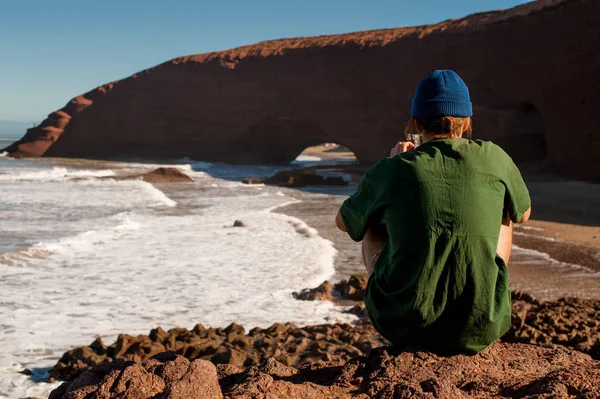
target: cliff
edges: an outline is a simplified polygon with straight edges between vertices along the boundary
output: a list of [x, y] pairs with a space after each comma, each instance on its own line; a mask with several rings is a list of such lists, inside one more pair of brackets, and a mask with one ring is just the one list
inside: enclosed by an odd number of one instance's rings
[[119, 158], [139, 157], [170, 158], [188, 157], [200, 160], [236, 163], [284, 163], [293, 160], [305, 147], [325, 142], [337, 142], [350, 148], [362, 163], [372, 163], [386, 155], [392, 145], [403, 136], [403, 128], [409, 117], [411, 98], [417, 83], [434, 69], [449, 68], [456, 70], [469, 85], [474, 105], [475, 136], [492, 140], [504, 147], [517, 162], [537, 161], [569, 177], [600, 181], [600, 136], [593, 132], [600, 132], [600, 29], [600, 2], [593, 0], [541, 0], [507, 10], [479, 14], [427, 26], [371, 31], [319, 37], [275, 40], [225, 51], [182, 57], [143, 71], [123, 80], [99, 87], [70, 101], [64, 108], [53, 113], [38, 127], [29, 130], [21, 140], [5, 150], [16, 156], [41, 156]]

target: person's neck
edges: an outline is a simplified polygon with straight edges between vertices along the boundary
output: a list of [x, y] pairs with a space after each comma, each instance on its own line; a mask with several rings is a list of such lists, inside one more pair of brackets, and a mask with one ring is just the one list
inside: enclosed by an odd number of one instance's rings
[[433, 135], [425, 133], [426, 134], [422, 134], [422, 142], [423, 144], [431, 141], [439, 140], [456, 139], [461, 138], [459, 137], [449, 137], [437, 138]]

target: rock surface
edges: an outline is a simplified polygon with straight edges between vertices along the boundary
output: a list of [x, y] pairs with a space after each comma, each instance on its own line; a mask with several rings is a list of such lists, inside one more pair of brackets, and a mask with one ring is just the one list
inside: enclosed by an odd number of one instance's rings
[[177, 168], [165, 167], [161, 167], [152, 171], [142, 174], [118, 176], [88, 177], [79, 177], [71, 179], [74, 181], [83, 181], [92, 179], [95, 180], [115, 180], [119, 181], [126, 180], [142, 180], [151, 183], [172, 183], [191, 182], [194, 180]]
[[[65, 353], [51, 372], [51, 378], [71, 381], [85, 371], [107, 361], [131, 361], [140, 364], [157, 354], [166, 351], [171, 351], [192, 361], [198, 359], [208, 360], [215, 364], [227, 364], [238, 367], [247, 367], [260, 365], [272, 358], [288, 366], [298, 367], [323, 361], [343, 361], [368, 354], [372, 349], [386, 344], [386, 340], [379, 336], [372, 326], [361, 302], [346, 312], [359, 316], [359, 320], [355, 325], [339, 324], [309, 326], [300, 328], [292, 324], [276, 324], [266, 329], [254, 328], [247, 335], [244, 327], [234, 323], [226, 328], [206, 328], [199, 324], [190, 331], [184, 328], [177, 328], [165, 331], [159, 327], [151, 331], [149, 335], [132, 336], [122, 333], [111, 346], [105, 346], [99, 338], [87, 347], [76, 348]], [[512, 328], [501, 340], [507, 343], [525, 343], [553, 349], [577, 350], [600, 360], [600, 301], [568, 298], [550, 302], [541, 302], [526, 293], [513, 292]], [[325, 282], [322, 288], [312, 293], [315, 299], [327, 299], [331, 295], [337, 300], [346, 298], [338, 296], [340, 291], [333, 291], [331, 283]], [[358, 274], [335, 285], [342, 288], [355, 286], [363, 290], [364, 275]]]
[[[342, 143], [355, 153], [361, 163], [370, 164], [385, 156], [391, 147], [402, 135], [402, 128], [408, 119], [415, 86], [425, 76], [439, 67], [455, 69], [469, 85], [474, 105], [476, 137], [496, 141], [517, 161], [539, 161], [570, 177], [600, 181], [600, 118], [600, 80], [597, 73], [600, 63], [600, 2], [593, 0], [539, 0], [506, 10], [482, 13], [433, 25], [307, 38], [275, 40], [225, 51], [181, 57], [140, 72], [126, 79], [101, 86], [70, 101], [6, 150], [14, 156], [109, 157], [189, 157], [200, 160], [236, 163], [285, 163], [291, 161], [306, 147], [325, 142]], [[564, 146], [565, 133], [570, 145]]]
[[[600, 360], [600, 300], [595, 300], [572, 298], [562, 298], [555, 301], [543, 302], [524, 292], [514, 291], [512, 295], [512, 329], [503, 337], [501, 341], [513, 343], [526, 343], [551, 348], [574, 349], [590, 355], [594, 358]], [[297, 299], [306, 300], [362, 300], [365, 292], [368, 281], [367, 274], [356, 274], [351, 276], [349, 280], [343, 280], [333, 285], [326, 281], [316, 288], [303, 290], [293, 294]], [[358, 316], [364, 323], [369, 324], [369, 318], [362, 303], [347, 311]]]
[[307, 169], [289, 170], [280, 171], [272, 176], [264, 178], [244, 178], [241, 183], [250, 184], [262, 184], [289, 187], [300, 187], [321, 185], [330, 186], [345, 186], [349, 184], [342, 176], [324, 176], [317, 174], [317, 170], [314, 168], [305, 168]]
[[352, 274], [349, 280], [341, 280], [340, 282], [333, 284], [328, 281], [326, 281], [317, 287], [312, 289], [305, 289], [299, 292], [293, 292], [292, 294], [296, 299], [303, 300], [331, 300], [336, 299], [362, 301], [365, 294], [368, 281], [368, 276], [363, 273]]
[[162, 167], [155, 170], [139, 176], [143, 180], [150, 183], [162, 183], [185, 182], [190, 182], [194, 180], [180, 170], [176, 168]]
[[166, 331], [159, 327], [153, 330], [147, 335], [132, 336], [121, 333], [112, 345], [106, 346], [98, 337], [90, 346], [77, 348], [65, 353], [50, 373], [51, 377], [62, 380], [72, 380], [85, 371], [106, 361], [131, 361], [140, 364], [157, 354], [167, 351], [171, 351], [190, 360], [202, 359], [210, 361], [215, 364], [228, 364], [244, 367], [262, 364], [271, 357], [286, 365], [292, 366], [332, 360], [343, 360], [366, 354], [373, 348], [382, 345], [385, 340], [379, 336], [372, 326], [359, 323], [354, 326], [347, 324], [317, 325], [300, 328], [290, 323], [282, 324], [276, 323], [265, 329], [255, 328], [246, 333], [243, 326], [234, 323], [225, 328], [206, 328], [199, 323], [191, 331], [184, 328], [176, 328]]
[[129, 362], [105, 363], [85, 373], [72, 383], [64, 383], [51, 394], [50, 399], [86, 399], [91, 397], [108, 399], [209, 398], [332, 398], [433, 398], [446, 399], [499, 397], [504, 398], [596, 398], [600, 396], [600, 362], [592, 360], [589, 356], [573, 351], [541, 348], [529, 345], [496, 343], [478, 355], [442, 357], [412, 348], [399, 353], [389, 347], [375, 349], [366, 357], [360, 357], [347, 361], [331, 361], [295, 368], [284, 365], [271, 358], [264, 365], [251, 367], [245, 370], [229, 365], [214, 366], [203, 360], [190, 361], [171, 352], [155, 356], [141, 365]]

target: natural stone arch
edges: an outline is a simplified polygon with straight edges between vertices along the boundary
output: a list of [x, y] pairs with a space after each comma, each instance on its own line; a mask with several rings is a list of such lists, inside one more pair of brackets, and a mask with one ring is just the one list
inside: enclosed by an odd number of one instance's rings
[[359, 160], [359, 155], [351, 148], [321, 128], [320, 123], [307, 119], [300, 118], [268, 116], [251, 125], [244, 134], [232, 142], [231, 147], [239, 151], [238, 155], [241, 162], [250, 163], [262, 163], [287, 164], [294, 160], [307, 148], [321, 144], [331, 142], [340, 144], [350, 149]]

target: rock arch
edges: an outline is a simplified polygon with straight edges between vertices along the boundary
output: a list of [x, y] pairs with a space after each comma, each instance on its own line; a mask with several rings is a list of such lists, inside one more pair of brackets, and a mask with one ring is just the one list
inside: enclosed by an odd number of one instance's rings
[[268, 116], [251, 125], [244, 134], [234, 140], [230, 145], [234, 148], [243, 150], [239, 155], [241, 163], [262, 163], [287, 164], [294, 160], [307, 148], [329, 142], [339, 143], [350, 149], [358, 159], [359, 157], [355, 151], [324, 130], [319, 123], [308, 119], [288, 117]]
[[434, 69], [449, 68], [458, 72], [470, 88], [475, 114], [475, 134], [505, 146], [515, 159], [540, 162], [543, 158], [547, 167], [566, 176], [600, 182], [600, 81], [598, 77], [600, 34], [600, 1], [584, 0], [539, 0], [506, 10], [477, 14], [428, 26], [378, 30], [320, 37], [277, 40], [225, 51], [181, 57], [141, 72], [129, 78], [102, 86], [76, 98], [37, 127], [28, 130], [23, 139], [4, 150], [15, 156], [36, 156], [114, 158], [150, 157], [171, 159], [185, 156], [199, 160], [235, 163], [288, 163], [306, 146], [323, 141], [342, 143], [349, 147], [363, 164], [376, 163], [402, 135], [403, 126], [409, 118], [411, 100], [416, 84]]

